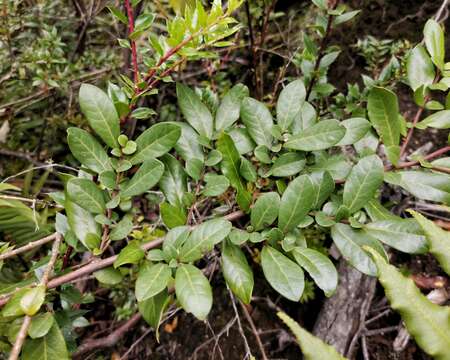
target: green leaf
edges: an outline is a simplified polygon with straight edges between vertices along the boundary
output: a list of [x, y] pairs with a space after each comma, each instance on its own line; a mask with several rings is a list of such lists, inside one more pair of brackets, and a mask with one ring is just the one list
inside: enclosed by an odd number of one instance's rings
[[450, 127], [450, 110], [443, 110], [434, 113], [418, 123], [416, 126], [419, 129], [424, 129], [428, 127], [430, 127], [440, 129], [449, 129]]
[[109, 237], [111, 241], [121, 240], [127, 237], [130, 232], [131, 232], [133, 228], [133, 224], [132, 217], [127, 215], [123, 217], [111, 231]]
[[231, 137], [227, 134], [223, 133], [219, 138], [217, 142], [217, 149], [221, 152], [223, 159], [221, 163], [221, 172], [227, 177], [230, 182], [231, 186], [237, 190], [239, 197], [237, 200], [240, 207], [243, 211], [248, 211], [252, 200], [251, 194], [247, 190], [239, 172], [240, 168], [240, 156]]
[[222, 154], [217, 150], [211, 150], [208, 155], [207, 160], [206, 158], [205, 165], [208, 166], [214, 166], [218, 164], [222, 159]]
[[351, 214], [361, 209], [366, 203], [372, 199], [380, 186], [382, 185], [383, 181], [384, 168], [381, 159], [376, 155], [371, 155], [361, 159], [352, 169], [348, 178], [344, 186], [343, 203], [349, 210]]
[[187, 192], [187, 177], [185, 172], [179, 161], [173, 156], [169, 154], [165, 154], [161, 159], [164, 165], [164, 171], [162, 176], [159, 182], [159, 187], [163, 193], [166, 199], [171, 205], [176, 206], [181, 206], [184, 193]]
[[249, 134], [256, 143], [258, 145], [265, 145], [269, 150], [272, 146], [272, 142], [273, 138], [272, 133], [273, 121], [271, 113], [264, 104], [250, 97], [247, 97], [242, 100], [240, 112], [241, 119], [246, 127]]
[[283, 133], [290, 127], [293, 122], [295, 118], [300, 112], [306, 97], [306, 92], [304, 84], [302, 80], [295, 80], [288, 84], [281, 92], [278, 99], [276, 108], [277, 112], [277, 122]]
[[21, 305], [20, 305], [22, 297], [27, 293], [29, 289], [27, 288], [23, 288], [14, 293], [10, 299], [6, 304], [2, 310], [1, 315], [4, 317], [17, 317], [23, 315], [24, 315], [24, 311], [22, 309]]
[[184, 262], [191, 262], [200, 259], [205, 252], [212, 250], [215, 245], [219, 243], [228, 235], [233, 225], [227, 220], [218, 218], [206, 221], [198, 226], [193, 230], [181, 249], [180, 254], [180, 260]]
[[275, 160], [273, 165], [269, 172], [271, 176], [281, 177], [285, 177], [292, 176], [300, 172], [304, 167], [306, 163], [306, 160], [303, 154], [296, 152], [290, 152], [281, 155], [280, 157]]
[[429, 248], [429, 252], [437, 259], [440, 265], [446, 273], [450, 275], [450, 233], [442, 229], [433, 222], [429, 220], [419, 213], [414, 211], [410, 210], [410, 212], [421, 227], [428, 241]]
[[162, 291], [166, 288], [168, 284], [172, 274], [170, 267], [166, 264], [162, 263], [158, 263], [150, 266], [145, 266], [139, 271], [135, 287], [135, 293], [137, 301], [140, 302], [148, 299], [156, 295]]
[[338, 280], [338, 275], [335, 266], [328, 257], [315, 250], [306, 248], [296, 247], [292, 252], [295, 259], [298, 264], [307, 271], [319, 288], [322, 289], [327, 297], [331, 296], [337, 288]]
[[296, 135], [290, 137], [284, 145], [285, 148], [306, 151], [310, 151], [323, 150], [331, 147], [335, 145], [344, 137], [346, 130], [337, 120], [323, 120]]
[[293, 124], [292, 122], [291, 128], [292, 134], [296, 135], [301, 132], [314, 125], [317, 121], [317, 114], [315, 109], [310, 103], [305, 101], [300, 111], [294, 119]]
[[164, 167], [163, 163], [158, 160], [154, 159], [149, 160], [145, 161], [131, 179], [124, 187], [121, 191], [121, 198], [129, 197], [141, 194], [145, 192], [157, 184], [161, 177], [164, 171]]
[[105, 203], [105, 199], [104, 194], [92, 180], [80, 178], [72, 178], [67, 183], [67, 193], [72, 201], [86, 210], [92, 213], [99, 214], [105, 212], [106, 208]]
[[121, 283], [123, 279], [123, 275], [122, 274], [119, 270], [112, 267], [108, 267], [95, 272], [93, 274], [97, 280], [101, 283], [111, 285], [116, 285]]
[[253, 165], [251, 161], [247, 160], [245, 157], [241, 157], [240, 162], [240, 166], [239, 171], [241, 176], [246, 180], [250, 182], [256, 182], [257, 180], [257, 174], [255, 166]]
[[368, 202], [364, 207], [364, 209], [369, 216], [372, 221], [376, 221], [393, 219], [398, 218], [394, 215], [377, 200], [373, 199]]
[[78, 161], [87, 168], [100, 174], [101, 172], [112, 170], [110, 160], [106, 152], [94, 137], [86, 131], [72, 127], [67, 130], [68, 135], [67, 140], [71, 152]]
[[167, 291], [162, 291], [153, 297], [138, 303], [138, 308], [144, 319], [148, 324], [154, 328], [156, 335], [157, 341], [159, 341], [159, 326], [162, 320], [163, 315], [165, 310], [169, 304], [171, 299]]
[[22, 297], [20, 301], [20, 306], [23, 312], [27, 315], [32, 316], [38, 312], [44, 302], [45, 298], [46, 289], [44, 285], [39, 285], [35, 287], [28, 290]]
[[125, 264], [137, 264], [140, 260], [144, 258], [145, 254], [139, 245], [138, 241], [131, 241], [126, 247], [121, 250], [113, 265], [115, 269]]
[[408, 278], [400, 273], [394, 266], [390, 265], [376, 252], [369, 248], [366, 250], [369, 251], [378, 269], [378, 278], [393, 309], [399, 312], [408, 331], [422, 349], [436, 360], [447, 360], [449, 356], [450, 340], [450, 308], [446, 306], [440, 306], [433, 303], [425, 297], [415, 285], [412, 279]]
[[427, 86], [432, 84], [434, 80], [435, 76], [435, 69], [431, 60], [429, 56], [426, 51], [422, 45], [418, 45], [412, 49], [409, 55], [407, 61], [407, 75], [410, 87], [415, 91], [423, 85]]
[[160, 211], [162, 219], [165, 225], [170, 229], [175, 227], [184, 225], [187, 221], [187, 217], [184, 208], [178, 206], [174, 206], [170, 204], [164, 202], [160, 204]]
[[261, 253], [261, 264], [265, 277], [271, 286], [279, 293], [291, 301], [299, 301], [304, 289], [304, 274], [301, 267], [280, 252], [269, 246], [264, 246], [264, 247]]
[[163, 251], [166, 258], [170, 261], [170, 259], [176, 259], [182, 246], [187, 239], [190, 233], [189, 227], [185, 226], [179, 226], [171, 229], [166, 235], [163, 244]]
[[79, 100], [81, 110], [86, 117], [91, 127], [109, 147], [114, 148], [119, 146], [117, 139], [120, 134], [120, 127], [118, 114], [113, 103], [106, 93], [95, 86], [88, 84], [82, 84], [79, 91]]
[[200, 181], [204, 164], [201, 160], [197, 159], [193, 159], [187, 160], [185, 165], [186, 171], [189, 176], [196, 181]]
[[302, 175], [291, 181], [282, 196], [278, 216], [278, 227], [285, 233], [296, 227], [306, 216], [311, 209], [314, 203], [315, 197], [313, 184], [308, 175]]
[[223, 275], [227, 284], [231, 290], [240, 300], [246, 304], [249, 304], [251, 300], [254, 283], [253, 273], [242, 250], [241, 250], [239, 246], [234, 245], [229, 242], [224, 242], [222, 249], [222, 255], [221, 259]]
[[261, 230], [271, 225], [277, 218], [280, 206], [280, 196], [275, 192], [267, 192], [269, 193], [264, 193], [260, 196], [258, 198], [253, 207], [251, 211], [251, 224], [256, 232], [257, 231]]
[[200, 99], [193, 90], [183, 84], [177, 83], [176, 88], [178, 103], [183, 114], [188, 123], [197, 131], [199, 135], [206, 137], [207, 139], [211, 139], [213, 134], [213, 118], [211, 113], [207, 107], [202, 103]]
[[229, 181], [226, 177], [222, 175], [218, 175], [209, 173], [205, 175], [205, 180], [206, 184], [204, 190], [203, 188], [202, 194], [206, 196], [218, 196], [222, 194], [227, 190], [230, 185]]
[[118, 19], [121, 22], [126, 25], [128, 25], [128, 20], [126, 15], [117, 8], [113, 6], [107, 6], [108, 9], [114, 17]]
[[250, 137], [247, 130], [244, 128], [239, 128], [235, 127], [230, 130], [228, 134], [232, 139], [237, 150], [241, 155], [246, 154], [254, 150], [256, 146], [256, 145]]
[[100, 226], [95, 220], [94, 216], [89, 212], [85, 210], [68, 199], [68, 197], [66, 194], [65, 203], [65, 209], [67, 220], [71, 230], [82, 243], [86, 247], [91, 250], [95, 248], [100, 245], [100, 237], [101, 231]]
[[277, 314], [280, 318], [290, 329], [295, 336], [300, 346], [305, 360], [346, 360], [346, 358], [342, 356], [331, 346], [327, 344], [304, 329], [302, 327], [286, 314], [282, 312], [278, 312]]
[[352, 168], [352, 166], [344, 156], [340, 155], [335, 155], [329, 156], [323, 153], [316, 155], [316, 163], [312, 165], [308, 168], [313, 172], [328, 171], [334, 180], [344, 180], [348, 175]]
[[239, 118], [241, 102], [246, 97], [248, 97], [249, 93], [248, 87], [242, 84], [237, 84], [230, 89], [225, 95], [216, 113], [215, 120], [215, 129], [219, 132], [228, 128], [236, 122]]
[[212, 291], [208, 280], [199, 269], [192, 265], [184, 264], [177, 269], [175, 280], [175, 288], [177, 299], [178, 301], [186, 312], [191, 313], [199, 320], [205, 320], [212, 306]]
[[22, 360], [69, 360], [70, 358], [63, 335], [55, 320], [49, 332], [43, 337], [36, 339], [27, 340], [24, 345], [21, 357]]
[[313, 184], [314, 188], [314, 199], [312, 209], [316, 209], [320, 208], [323, 204], [333, 192], [335, 188], [335, 183], [331, 175], [328, 171], [317, 171], [310, 174], [309, 177]]
[[347, 119], [341, 122], [341, 125], [345, 127], [346, 131], [344, 136], [336, 145], [338, 146], [351, 145], [355, 143], [364, 137], [371, 128], [369, 121], [364, 118], [356, 117], [354, 118]]
[[133, 165], [143, 162], [150, 159], [159, 157], [165, 154], [175, 146], [181, 135], [182, 131], [179, 126], [173, 123], [160, 123], [154, 125], [145, 131], [136, 139], [137, 151], [135, 155], [130, 160]]
[[364, 246], [369, 246], [377, 250], [381, 254], [386, 257], [383, 246], [379, 242], [379, 241], [361, 230], [356, 230], [349, 226], [349, 225], [338, 223], [331, 228], [331, 235], [334, 243], [337, 247], [344, 258], [354, 267], [358, 270], [367, 275], [374, 276], [376, 275], [376, 267], [374, 263], [367, 253], [361, 248]]
[[421, 233], [421, 229], [415, 221], [411, 219], [390, 219], [386, 220], [378, 221], [366, 224], [364, 228], [369, 235], [390, 246], [400, 251], [408, 253], [424, 253], [428, 250], [426, 238]]
[[401, 126], [399, 114], [399, 110], [397, 96], [391, 91], [387, 89], [379, 87], [373, 87], [369, 94], [368, 101], [368, 113], [370, 121], [375, 128], [379, 136], [381, 137], [386, 148], [386, 152], [389, 160], [395, 165], [398, 163], [399, 157], [399, 153], [398, 146], [400, 139]]
[[438, 68], [443, 69], [444, 65], [445, 55], [445, 44], [444, 33], [442, 27], [433, 19], [429, 19], [426, 23], [424, 29], [424, 35], [425, 45], [430, 55], [433, 62]]
[[51, 313], [42, 313], [44, 314], [39, 314], [33, 317], [32, 320], [31, 324], [28, 330], [28, 335], [33, 339], [40, 338], [46, 335], [50, 330], [53, 325], [54, 321], [54, 319]]
[[202, 148], [200, 144], [200, 138], [198, 134], [188, 124], [175, 122], [174, 124], [178, 125], [181, 129], [181, 135], [176, 144], [175, 149], [180, 156], [186, 161], [193, 159], [197, 159], [203, 162], [204, 156]]
[[404, 171], [390, 172], [385, 174], [385, 181], [391, 184], [400, 186], [415, 196], [421, 199], [445, 203], [445, 204], [450, 205], [450, 176], [446, 174], [441, 174], [422, 171], [413, 171]]

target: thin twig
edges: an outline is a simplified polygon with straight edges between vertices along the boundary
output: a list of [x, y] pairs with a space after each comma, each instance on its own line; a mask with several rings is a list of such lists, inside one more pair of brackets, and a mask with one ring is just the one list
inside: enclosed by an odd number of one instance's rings
[[54, 233], [50, 235], [41, 239], [31, 242], [21, 247], [7, 252], [2, 254], [0, 254], [0, 261], [1, 261], [14, 256], [21, 253], [26, 252], [36, 247], [43, 245], [52, 241], [56, 239], [58, 235], [57, 233]]
[[[137, 54], [136, 43], [134, 40], [130, 39], [131, 51], [132, 61], [133, 67], [134, 81], [135, 85], [138, 83], [139, 79], [139, 75], [137, 58]], [[128, 35], [131, 35], [134, 31], [134, 15], [132, 7], [129, 0], [124, 0], [125, 6], [127, 12], [128, 20]]]
[[261, 354], [263, 360], [268, 360], [268, 358], [265, 352], [264, 347], [263, 345], [257, 329], [245, 305], [241, 302], [239, 302], [246, 318], [251, 328], [254, 335]]
[[228, 289], [229, 294], [231, 299], [232, 306], [235, 313], [238, 324], [238, 326], [239, 332], [244, 342], [244, 346], [246, 351], [246, 353], [243, 357], [243, 359], [247, 359], [248, 357], [252, 357], [252, 355], [251, 350], [244, 332], [240, 319], [239, 313], [235, 303], [235, 299], [230, 289]]

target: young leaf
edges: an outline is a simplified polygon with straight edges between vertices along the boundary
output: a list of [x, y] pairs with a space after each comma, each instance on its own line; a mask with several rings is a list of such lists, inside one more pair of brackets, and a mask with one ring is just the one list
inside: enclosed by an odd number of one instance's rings
[[429, 247], [429, 251], [438, 261], [440, 265], [446, 273], [450, 275], [450, 233], [447, 231], [445, 231], [439, 227], [433, 222], [429, 220], [419, 213], [411, 210], [410, 212], [414, 217], [421, 227], [428, 241]]
[[143, 193], [151, 188], [158, 183], [164, 171], [164, 165], [159, 160], [151, 159], [146, 161], [141, 165], [139, 169], [121, 191], [121, 197], [124, 198], [134, 196]]
[[364, 228], [369, 235], [390, 246], [400, 251], [408, 253], [425, 253], [428, 249], [426, 238], [421, 233], [421, 229], [415, 221], [411, 219], [390, 219], [388, 220], [378, 221], [366, 224]]
[[295, 228], [305, 217], [311, 209], [315, 200], [314, 187], [308, 175], [301, 175], [290, 182], [283, 194], [281, 200], [278, 217], [278, 227], [285, 233]]
[[212, 291], [208, 280], [199, 269], [192, 265], [184, 264], [177, 269], [175, 280], [175, 288], [177, 299], [178, 301], [186, 312], [191, 313], [199, 320], [205, 320], [212, 306]]
[[334, 243], [337, 247], [344, 258], [355, 268], [365, 274], [372, 276], [376, 276], [376, 267], [372, 260], [362, 248], [364, 246], [369, 246], [376, 249], [378, 252], [386, 257], [383, 246], [379, 242], [379, 241], [361, 230], [356, 230], [349, 226], [349, 225], [338, 223], [331, 228], [331, 235]]
[[170, 229], [180, 226], [184, 225], [187, 221], [187, 217], [184, 208], [179, 206], [174, 206], [170, 204], [164, 202], [160, 204], [160, 213], [163, 221], [166, 226]]
[[135, 155], [130, 160], [133, 165], [137, 164], [149, 159], [161, 156], [168, 152], [177, 142], [181, 135], [181, 130], [179, 126], [173, 123], [159, 123], [154, 125], [145, 131], [136, 139], [137, 151]]
[[135, 293], [137, 301], [140, 302], [151, 298], [159, 293], [166, 288], [171, 277], [172, 273], [170, 267], [166, 264], [162, 263], [158, 263], [153, 265], [148, 266], [144, 266], [139, 272], [136, 282], [135, 289]]
[[51, 313], [42, 313], [44, 314], [39, 314], [35, 316], [33, 316], [31, 324], [28, 330], [28, 335], [33, 339], [40, 338], [46, 335], [50, 330], [54, 322], [54, 319]]
[[433, 303], [425, 297], [415, 285], [412, 279], [410, 279], [401, 274], [395, 267], [391, 265], [375, 251], [371, 248], [367, 248], [376, 264], [378, 271], [378, 278], [385, 291], [386, 296], [389, 300], [392, 308], [399, 312], [408, 331], [423, 350], [435, 359], [440, 360], [447, 360], [450, 346], [450, 308], [446, 306], [440, 306]]
[[132, 217], [127, 215], [123, 217], [111, 231], [109, 237], [111, 241], [121, 240], [127, 237], [130, 232], [131, 232], [133, 228], [133, 224]]
[[382, 139], [385, 146], [388, 159], [395, 165], [396, 165], [399, 159], [399, 146], [401, 127], [397, 96], [392, 91], [379, 87], [373, 87], [369, 94], [368, 101], [368, 111], [369, 119], [379, 135]]
[[289, 138], [288, 140], [284, 145], [285, 148], [305, 151], [310, 151], [323, 150], [331, 147], [335, 145], [344, 137], [346, 130], [337, 120], [324, 120]]
[[322, 289], [327, 297], [331, 296], [334, 292], [338, 283], [338, 276], [336, 268], [329, 258], [316, 250], [306, 248], [296, 247], [292, 252], [295, 259], [298, 264], [307, 271], [319, 288]]
[[72, 127], [67, 130], [68, 135], [67, 140], [71, 152], [77, 160], [87, 168], [100, 174], [101, 172], [112, 170], [112, 167], [108, 156], [105, 151], [95, 138], [85, 130]]
[[380, 158], [376, 155], [372, 155], [363, 158], [354, 166], [344, 186], [343, 205], [347, 207], [351, 214], [359, 210], [371, 200], [383, 182], [384, 167]]
[[52, 326], [47, 334], [43, 337], [36, 339], [30, 339], [25, 342], [21, 356], [21, 360], [69, 360], [70, 358], [63, 335], [55, 320]]
[[427, 86], [432, 84], [434, 80], [435, 76], [435, 69], [433, 64], [429, 56], [426, 51], [422, 45], [418, 45], [412, 49], [409, 56], [407, 60], [407, 75], [410, 87], [415, 91], [423, 85]]
[[287, 85], [281, 92], [278, 99], [276, 108], [277, 112], [277, 122], [283, 133], [290, 127], [293, 122], [295, 118], [299, 114], [302, 107], [305, 99], [306, 93], [305, 87], [303, 81], [299, 79], [292, 82]]
[[202, 103], [200, 99], [193, 90], [183, 84], [177, 83], [176, 88], [178, 103], [183, 114], [187, 122], [197, 131], [199, 135], [206, 137], [207, 139], [211, 139], [213, 134], [213, 118], [211, 113], [207, 107]]
[[185, 226], [179, 226], [173, 228], [167, 233], [163, 243], [163, 250], [164, 254], [167, 259], [175, 259], [179, 256], [179, 251], [184, 243], [187, 239], [190, 233], [189, 227]]
[[82, 84], [79, 91], [79, 101], [82, 112], [86, 117], [91, 127], [108, 146], [112, 148], [115, 148], [119, 146], [117, 139], [120, 134], [119, 118], [117, 112], [113, 103], [105, 92], [95, 86], [88, 84]]
[[198, 226], [193, 230], [181, 249], [180, 254], [180, 260], [184, 262], [191, 262], [200, 259], [205, 251], [211, 251], [215, 245], [221, 242], [229, 233], [233, 225], [228, 221], [220, 218], [207, 221]]
[[28, 290], [22, 297], [20, 301], [20, 306], [23, 312], [27, 315], [32, 316], [37, 313], [45, 300], [45, 296], [46, 290], [44, 285], [39, 285], [35, 287]]
[[228, 128], [232, 125], [238, 120], [240, 112], [240, 108], [242, 100], [249, 95], [249, 91], [246, 85], [241, 84], [237, 84], [228, 91], [225, 95], [216, 113], [215, 120], [215, 128], [217, 132], [219, 132]]
[[164, 312], [170, 302], [170, 297], [167, 291], [163, 290], [158, 294], [148, 299], [138, 303], [138, 308], [144, 319], [155, 330], [157, 341], [159, 341], [159, 326], [161, 322]]
[[444, 65], [445, 55], [445, 44], [444, 33], [442, 27], [433, 19], [429, 19], [426, 23], [424, 29], [424, 35], [425, 45], [430, 55], [433, 62], [438, 68], [442, 69]]
[[232, 187], [236, 189], [238, 193], [238, 198], [237, 200], [239, 205], [243, 211], [248, 211], [252, 199], [251, 195], [247, 190], [241, 177], [239, 172], [240, 166], [240, 156], [231, 137], [227, 134], [223, 133], [219, 138], [217, 142], [217, 149], [221, 152], [223, 159], [221, 163], [221, 171], [228, 179]]
[[261, 230], [271, 225], [277, 218], [280, 206], [280, 196], [275, 192], [269, 192], [263, 194], [258, 198], [253, 207], [251, 211], [251, 224], [256, 232]]
[[271, 286], [279, 293], [291, 301], [299, 301], [304, 289], [304, 274], [299, 265], [298, 265], [280, 252], [269, 246], [264, 246], [264, 247], [261, 253], [261, 263], [265, 277]]
[[302, 328], [302, 327], [286, 314], [281, 312], [276, 313], [284, 323], [289, 327], [291, 331], [295, 336], [300, 346], [305, 360], [348, 360], [342, 356], [331, 346], [327, 344], [320, 339], [314, 336], [307, 331]]
[[164, 195], [166, 199], [170, 204], [174, 206], [181, 207], [182, 203], [183, 196], [187, 191], [187, 177], [185, 172], [179, 161], [173, 156], [169, 154], [165, 154], [161, 159], [164, 165], [164, 171], [162, 176], [159, 182], [159, 186]]
[[106, 208], [104, 194], [92, 180], [80, 178], [72, 178], [67, 183], [67, 193], [70, 199], [78, 205], [84, 209], [90, 212], [95, 214], [99, 214], [104, 213]]
[[243, 302], [246, 304], [250, 304], [254, 283], [253, 273], [242, 250], [237, 246], [227, 241], [222, 245], [222, 255], [221, 259], [222, 265], [222, 271], [227, 284], [235, 295]]
[[126, 247], [121, 250], [113, 265], [115, 269], [125, 264], [137, 264], [140, 260], [144, 258], [145, 254], [139, 245], [138, 241], [131, 241]]
[[233, 127], [229, 132], [228, 134], [232, 139], [236, 148], [236, 149], [241, 155], [246, 154], [254, 150], [256, 146], [256, 145], [253, 141], [249, 135], [247, 130], [245, 128], [241, 128]]
[[310, 127], [314, 125], [317, 121], [317, 114], [315, 109], [310, 103], [305, 101], [302, 106], [300, 111], [294, 119], [292, 124], [290, 128], [292, 133], [292, 134], [296, 135]]
[[116, 285], [122, 282], [123, 278], [123, 276], [120, 270], [116, 269], [113, 267], [109, 267], [102, 269], [93, 273], [93, 274], [97, 280], [101, 283], [111, 285]]
[[272, 142], [273, 138], [272, 133], [273, 121], [271, 113], [264, 104], [252, 98], [248, 97], [241, 102], [240, 116], [250, 135], [257, 145], [263, 145], [270, 149], [272, 146]]

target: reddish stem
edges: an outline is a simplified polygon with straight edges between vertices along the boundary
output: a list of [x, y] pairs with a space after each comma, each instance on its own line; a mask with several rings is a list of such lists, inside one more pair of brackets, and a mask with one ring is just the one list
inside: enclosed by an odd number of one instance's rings
[[[414, 130], [414, 129], [420, 118], [424, 109], [423, 107], [420, 107], [416, 113], [416, 114], [413, 120], [412, 125], [408, 132], [406, 137], [401, 147], [400, 154], [400, 160], [404, 157], [407, 147], [412, 137]], [[427, 101], [429, 100], [425, 100], [425, 102]]]
[[[135, 41], [130, 39], [131, 48], [132, 56], [133, 71], [134, 77], [134, 83], [137, 84], [139, 80], [138, 66], [136, 45]], [[125, 0], [124, 2], [127, 13], [128, 19], [128, 31], [129, 35], [133, 33], [134, 31], [134, 15], [132, 7], [129, 0]]]
[[[450, 146], [446, 146], [438, 150], [423, 157], [424, 160], [429, 160], [437, 157], [446, 153], [450, 151]], [[402, 163], [397, 166], [397, 168], [405, 168], [410, 167], [416, 165], [420, 163], [420, 161], [412, 161], [408, 162]]]

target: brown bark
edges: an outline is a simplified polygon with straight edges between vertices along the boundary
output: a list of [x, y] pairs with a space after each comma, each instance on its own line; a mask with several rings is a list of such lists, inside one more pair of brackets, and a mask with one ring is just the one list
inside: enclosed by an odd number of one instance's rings
[[326, 300], [320, 312], [314, 327], [313, 333], [327, 343], [335, 347], [338, 352], [350, 359], [354, 358], [357, 341], [361, 332], [364, 328], [364, 322], [373, 297], [376, 285], [376, 278], [370, 277], [363, 274], [346, 263], [345, 259], [341, 259], [338, 267], [339, 277], [339, 284], [335, 294]]

